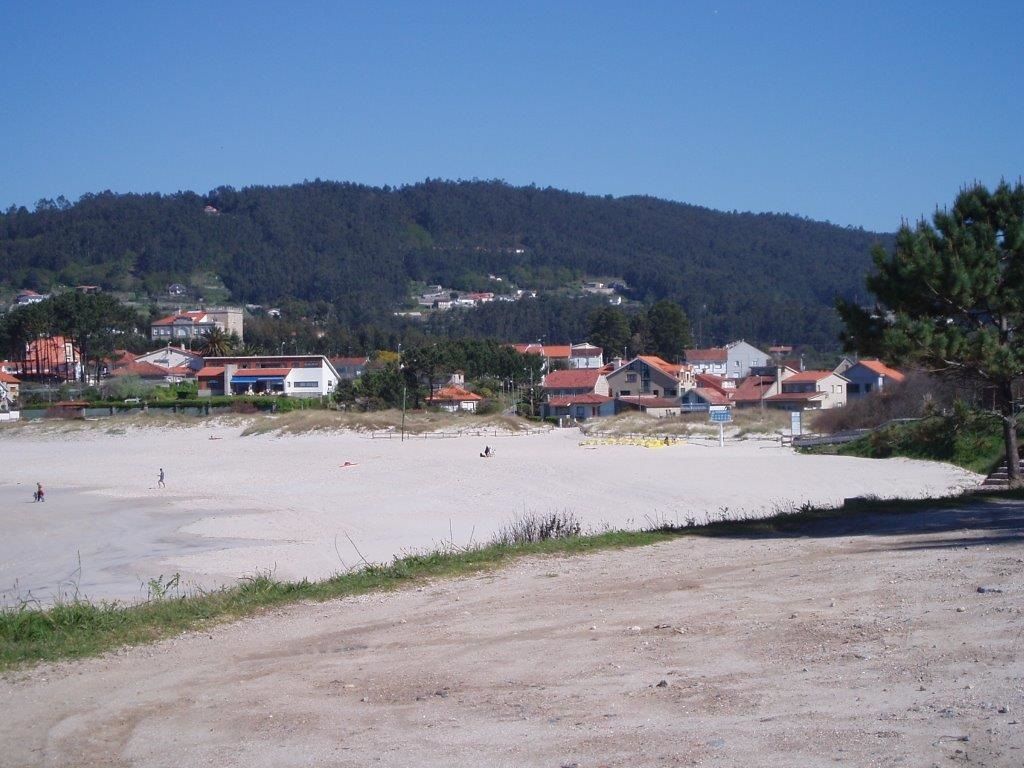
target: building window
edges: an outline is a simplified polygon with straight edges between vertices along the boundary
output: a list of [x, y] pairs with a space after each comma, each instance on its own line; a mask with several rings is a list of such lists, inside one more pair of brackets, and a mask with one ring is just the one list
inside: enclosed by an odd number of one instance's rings
[[319, 381], [295, 381], [293, 386], [297, 388], [315, 388], [319, 386]]
[[637, 374], [635, 373], [628, 373], [627, 372], [626, 377], [627, 382], [634, 383], [637, 381]]

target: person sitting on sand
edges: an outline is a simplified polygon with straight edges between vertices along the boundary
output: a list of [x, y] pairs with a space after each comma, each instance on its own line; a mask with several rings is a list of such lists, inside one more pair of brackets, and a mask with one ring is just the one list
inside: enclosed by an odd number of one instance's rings
[[491, 450], [488, 445], [487, 447], [486, 445], [485, 450], [485, 451], [480, 454], [481, 457], [488, 458], [492, 456], [492, 454]]

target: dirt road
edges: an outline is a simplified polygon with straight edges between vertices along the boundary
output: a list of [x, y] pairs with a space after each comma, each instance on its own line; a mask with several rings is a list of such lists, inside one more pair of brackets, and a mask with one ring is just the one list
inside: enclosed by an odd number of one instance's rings
[[6, 766], [589, 766], [928, 766], [937, 765], [1022, 766], [1024, 753], [1024, 504], [980, 503], [970, 508], [895, 516], [868, 516], [856, 524], [818, 526], [797, 537], [686, 539], [654, 547], [571, 558], [535, 558], [489, 576], [432, 584], [391, 594], [307, 605], [95, 660], [37, 668], [8, 675], [2, 682], [1, 763]]

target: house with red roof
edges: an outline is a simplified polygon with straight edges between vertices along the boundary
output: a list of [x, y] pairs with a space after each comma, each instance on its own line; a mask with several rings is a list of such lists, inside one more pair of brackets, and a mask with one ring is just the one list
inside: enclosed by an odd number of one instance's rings
[[763, 401], [767, 407], [791, 411], [815, 410], [842, 407], [846, 404], [846, 387], [849, 381], [844, 376], [831, 371], [814, 370], [797, 372], [781, 382], [781, 391], [777, 394], [766, 397]]
[[842, 371], [842, 376], [848, 379], [847, 396], [850, 400], [861, 398], [869, 394], [883, 391], [888, 386], [904, 381], [906, 377], [903, 373], [886, 365], [879, 360], [868, 359], [854, 363]]
[[566, 418], [578, 421], [614, 415], [616, 411], [616, 399], [609, 396], [592, 393], [581, 393], [583, 394], [552, 396], [545, 400], [541, 405], [541, 413], [543, 418], [553, 418], [561, 420]]
[[545, 375], [542, 384], [544, 401], [541, 405], [542, 418], [570, 418], [582, 421], [591, 418], [614, 415], [615, 409], [615, 400], [610, 395], [610, 386], [602, 368], [581, 368], [554, 371]]
[[68, 381], [80, 380], [83, 370], [80, 351], [71, 340], [61, 336], [53, 336], [34, 340], [26, 344], [24, 359], [18, 364], [18, 374], [23, 377], [58, 378]]
[[542, 389], [546, 397], [561, 397], [586, 394], [610, 395], [610, 386], [607, 378], [599, 367], [587, 369], [567, 369], [554, 371], [545, 375], [542, 380]]
[[30, 289], [25, 289], [17, 293], [15, 300], [15, 306], [26, 306], [32, 304], [39, 303], [49, 298], [50, 294], [42, 294]]
[[521, 354], [538, 354], [544, 358], [548, 369], [557, 367], [568, 368], [601, 368], [603, 364], [603, 348], [584, 342], [579, 344], [559, 345], [547, 345], [539, 343], [518, 343], [510, 345]]
[[426, 399], [427, 405], [451, 412], [465, 411], [470, 412], [476, 412], [478, 405], [485, 398], [458, 386], [449, 386], [438, 389]]
[[689, 383], [692, 369], [686, 366], [670, 363], [659, 357], [651, 355], [641, 355], [623, 364], [606, 375], [612, 395], [617, 398], [626, 397], [657, 397], [678, 399]]
[[20, 380], [16, 377], [10, 374], [0, 371], [0, 412], [9, 412], [20, 397]]

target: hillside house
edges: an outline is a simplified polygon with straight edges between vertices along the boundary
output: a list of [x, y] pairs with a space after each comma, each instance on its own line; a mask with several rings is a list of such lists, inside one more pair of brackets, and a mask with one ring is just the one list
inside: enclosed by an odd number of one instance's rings
[[227, 333], [235, 333], [239, 339], [243, 340], [243, 313], [241, 308], [224, 307], [205, 310], [191, 310], [164, 317], [151, 323], [151, 337], [153, 341], [164, 342], [192, 343], [215, 328]]
[[862, 360], [849, 366], [840, 374], [850, 381], [847, 386], [847, 399], [858, 399], [874, 392], [882, 392], [887, 387], [905, 380], [905, 375], [899, 371], [888, 366], [878, 360]]
[[17, 293], [14, 304], [16, 306], [24, 306], [39, 303], [51, 297], [49, 294], [41, 294], [30, 289], [26, 289]]
[[782, 410], [795, 411], [825, 409], [843, 407], [846, 402], [846, 387], [848, 380], [842, 375], [829, 371], [804, 371], [796, 373], [782, 381], [780, 393], [765, 398], [764, 402], [766, 406]]

